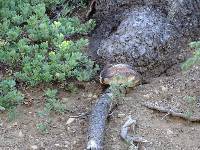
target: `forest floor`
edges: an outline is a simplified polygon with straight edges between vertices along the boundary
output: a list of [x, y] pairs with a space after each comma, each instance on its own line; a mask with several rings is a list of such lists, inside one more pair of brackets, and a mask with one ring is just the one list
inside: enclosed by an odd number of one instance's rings
[[[193, 116], [200, 116], [200, 66], [198, 65], [185, 72], [180, 72], [172, 76], [166, 76], [155, 78], [147, 84], [141, 85], [132, 90], [121, 100], [120, 104], [113, 112], [108, 121], [105, 140], [105, 150], [126, 150], [129, 146], [121, 140], [119, 135], [121, 127], [126, 120], [128, 115], [130, 115], [138, 121], [136, 130], [136, 134], [143, 137], [150, 142], [145, 145], [146, 149], [150, 150], [154, 149], [159, 150], [196, 150], [200, 149], [200, 126], [199, 122], [190, 122], [177, 117], [167, 116], [163, 118], [166, 114], [151, 110], [141, 105], [145, 102], [151, 102], [163, 106], [168, 106], [179, 112], [185, 113], [189, 113]], [[83, 84], [76, 94], [72, 94], [63, 90], [59, 90], [59, 96], [61, 100], [67, 107], [71, 111], [61, 115], [53, 113], [49, 116], [47, 129], [48, 133], [41, 134], [35, 125], [45, 120], [37, 116], [37, 112], [44, 108], [43, 87], [39, 87], [32, 89], [27, 89], [28, 96], [26, 101], [32, 101], [32, 106], [23, 105], [18, 107], [17, 112], [17, 117], [13, 122], [9, 122], [6, 114], [0, 114], [1, 121], [0, 124], [0, 150], [18, 150], [38, 149], [59, 150], [63, 149], [70, 150], [81, 150], [86, 147], [88, 123], [88, 117], [84, 116], [72, 119], [71, 116], [75, 116], [81, 113], [86, 113], [90, 111], [92, 106], [103, 89], [98, 82], [89, 82]]]
[[[190, 122], [186, 120], [161, 113], [157, 111], [151, 110], [143, 106], [144, 102], [149, 102], [163, 106], [169, 107], [177, 111], [185, 114], [189, 114], [193, 116], [200, 117], [200, 65], [195, 65], [187, 71], [176, 71], [177, 66], [173, 66], [168, 71], [168, 76], [164, 75], [159, 77], [150, 79], [148, 83], [138, 86], [134, 89], [129, 91], [127, 95], [121, 99], [120, 104], [113, 110], [112, 114], [109, 118], [106, 128], [105, 145], [105, 150], [125, 150], [129, 149], [129, 145], [122, 141], [119, 134], [122, 126], [127, 119], [126, 117], [130, 115], [137, 120], [137, 126], [135, 134], [143, 137], [150, 142], [144, 145], [147, 150], [200, 150], [200, 122]], [[0, 113], [0, 150], [82, 150], [86, 148], [87, 140], [87, 133], [89, 120], [88, 115], [85, 115], [79, 116], [79, 113], [88, 114], [102, 92], [103, 88], [98, 81], [92, 81], [90, 82], [80, 83], [76, 84], [78, 91], [74, 93], [69, 92], [64, 90], [57, 85], [61, 102], [64, 103], [69, 111], [63, 114], [57, 114], [53, 112], [46, 118], [42, 118], [37, 115], [37, 112], [44, 109], [45, 101], [43, 95], [47, 87], [43, 86], [32, 88], [23, 89], [23, 92], [27, 101], [16, 109], [17, 115], [15, 120], [11, 122], [8, 121], [7, 112]], [[46, 133], [42, 133], [38, 130], [37, 125], [44, 122], [48, 125], [45, 127]], [[71, 116], [78, 116], [74, 118]]]

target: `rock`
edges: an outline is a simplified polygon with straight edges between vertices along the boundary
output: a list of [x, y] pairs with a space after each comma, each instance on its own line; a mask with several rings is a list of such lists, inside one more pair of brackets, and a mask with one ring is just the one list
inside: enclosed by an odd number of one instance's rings
[[173, 131], [169, 129], [167, 129], [166, 133], [167, 131], [167, 135], [172, 135], [173, 133]]
[[36, 145], [32, 145], [31, 148], [33, 150], [37, 150], [38, 148], [38, 146]]
[[93, 95], [92, 98], [97, 99], [99, 97], [97, 95]]
[[95, 17], [99, 25], [94, 32], [90, 45], [90, 49], [94, 49], [101, 60], [100, 61], [103, 65], [111, 63], [126, 63], [132, 65], [145, 78], [161, 76], [160, 75], [173, 65], [183, 61], [186, 56], [179, 58], [181, 51], [187, 48], [189, 41], [197, 39], [200, 32], [199, 26], [200, 22], [200, 1], [176, 0], [177, 1], [171, 0], [147, 0], [141, 1], [129, 0], [125, 1], [121, 0], [99, 0], [97, 4]]
[[161, 88], [163, 92], [167, 92], [168, 90], [168, 88], [164, 86], [161, 86]]
[[148, 99], [152, 96], [152, 93], [147, 94], [144, 95], [142, 96]]
[[116, 116], [120, 118], [127, 116], [125, 115], [127, 114], [122, 113], [120, 113]]
[[65, 144], [64, 147], [69, 147], [70, 146], [70, 142], [68, 141], [64, 141]]
[[92, 98], [93, 94], [91, 93], [89, 93], [88, 96], [88, 98]]
[[135, 67], [139, 72], [143, 73], [159, 66], [160, 68], [160, 72], [153, 71], [153, 73], [158, 75], [172, 62], [176, 54], [178, 54], [178, 49], [180, 42], [176, 40], [181, 36], [176, 30], [167, 18], [163, 17], [162, 13], [158, 10], [156, 10], [150, 7], [140, 7], [142, 8], [135, 9], [125, 15], [128, 17], [122, 21], [118, 27], [116, 32], [106, 39], [102, 41], [102, 43], [96, 53], [104, 60], [109, 63], [115, 62], [116, 63], [126, 63]]
[[177, 1], [172, 0], [168, 0], [168, 4], [169, 6], [167, 12], [168, 10], [168, 18], [170, 18], [170, 20], [174, 22], [174, 24], [179, 31], [180, 33], [181, 31], [184, 36], [197, 37], [195, 36], [199, 37], [200, 32], [199, 28], [200, 20], [200, 1], [198, 0], [175, 0]]
[[15, 121], [12, 125], [13, 127], [17, 127], [18, 125], [17, 121], [16, 123]]
[[62, 97], [62, 101], [65, 102], [69, 102], [69, 98], [64, 97], [63, 99]]
[[24, 137], [24, 135], [21, 130], [20, 130], [18, 134], [18, 135], [20, 138]]
[[5, 110], [5, 108], [1, 106], [0, 107], [0, 112], [6, 111]]
[[68, 125], [75, 121], [75, 118], [69, 118], [66, 123], [66, 125]]
[[56, 147], [60, 147], [60, 144], [56, 144], [58, 143], [54, 144]]

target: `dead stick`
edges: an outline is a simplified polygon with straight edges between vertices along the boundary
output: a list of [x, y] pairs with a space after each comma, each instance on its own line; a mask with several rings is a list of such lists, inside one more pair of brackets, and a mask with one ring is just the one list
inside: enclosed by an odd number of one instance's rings
[[128, 135], [128, 131], [131, 125], [133, 130], [134, 129], [136, 125], [137, 121], [136, 123], [136, 120], [131, 118], [131, 116], [128, 116], [128, 119], [122, 127], [121, 130], [120, 135], [123, 140], [124, 140], [128, 143], [132, 145], [132, 144], [137, 143], [144, 143], [149, 142], [143, 138], [139, 136], [132, 136]]
[[196, 117], [192, 116], [190, 117], [183, 113], [175, 112], [174, 110], [160, 106], [158, 106], [152, 103], [145, 103], [142, 105], [150, 109], [156, 110], [161, 112], [166, 113], [169, 115], [176, 117], [179, 117], [192, 122], [200, 122], [200, 117]]

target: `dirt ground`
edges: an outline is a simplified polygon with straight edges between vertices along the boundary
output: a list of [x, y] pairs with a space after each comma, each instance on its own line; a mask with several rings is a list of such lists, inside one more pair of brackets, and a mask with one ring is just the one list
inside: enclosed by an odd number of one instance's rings
[[[147, 150], [200, 150], [200, 122], [190, 122], [176, 117], [168, 116], [164, 117], [166, 113], [161, 113], [147, 108], [142, 105], [146, 102], [151, 102], [162, 106], [166, 106], [172, 108], [178, 112], [189, 113], [200, 118], [200, 65], [196, 65], [186, 72], [177, 71], [177, 64], [166, 71], [164, 75], [156, 78], [149, 79], [148, 83], [139, 86], [129, 92], [120, 102], [119, 106], [113, 110], [112, 115], [109, 117], [106, 130], [105, 143], [105, 150], [128, 150], [129, 146], [121, 139], [119, 135], [121, 127], [126, 120], [128, 115], [130, 115], [137, 120], [137, 126], [135, 134], [143, 137], [150, 142], [144, 145]], [[45, 102], [43, 95], [45, 89], [43, 86], [30, 89], [23, 90], [27, 104], [17, 107], [17, 116], [15, 120], [11, 122], [8, 121], [7, 112], [0, 113], [0, 150], [82, 150], [86, 148], [87, 138], [88, 122], [89, 120], [87, 115], [72, 119], [72, 116], [76, 116], [82, 113], [88, 113], [102, 91], [102, 86], [96, 81], [80, 84], [77, 93], [73, 94], [60, 88], [59, 91], [59, 97], [62, 103], [66, 105], [69, 111], [62, 115], [53, 113], [47, 118], [42, 118], [37, 115], [37, 112], [43, 110]], [[44, 122], [44, 121], [48, 122], [47, 129], [49, 133], [41, 133], [37, 128], [37, 124]], [[95, 38], [97, 42], [90, 47], [98, 46], [98, 42]], [[191, 97], [194, 101], [191, 102]], [[26, 105], [30, 103], [32, 105]]]
[[[151, 142], [144, 145], [147, 150], [196, 150], [200, 149], [200, 126], [198, 122], [194, 122], [192, 123], [179, 118], [168, 116], [162, 119], [165, 114], [145, 108], [142, 104], [147, 101], [161, 105], [168, 106], [180, 112], [186, 113], [190, 112], [195, 116], [200, 116], [200, 66], [195, 66], [187, 72], [180, 72], [172, 76], [166, 76], [153, 79], [150, 83], [138, 86], [136, 89], [132, 90], [122, 99], [120, 104], [113, 112], [111, 117], [109, 118], [106, 130], [105, 145], [105, 150], [126, 150], [129, 146], [121, 140], [119, 135], [120, 129], [126, 118], [129, 115], [137, 119], [138, 123], [136, 133]], [[102, 88], [98, 83], [91, 82], [86, 84], [80, 89], [79, 89], [77, 94], [71, 94], [63, 90], [59, 90], [59, 96], [66, 105], [68, 109], [72, 111], [61, 115], [52, 113], [50, 117], [51, 121], [48, 125], [48, 133], [44, 134], [40, 133], [36, 128], [36, 124], [40, 123], [45, 120], [36, 115], [37, 111], [42, 110], [44, 106], [43, 94], [42, 87], [29, 90], [29, 94], [28, 99], [32, 98], [33, 104], [32, 106], [21, 105], [18, 109], [18, 117], [12, 122], [8, 122], [6, 114], [0, 114], [1, 121], [0, 126], [0, 150], [27, 150], [31, 149], [66, 150], [80, 150], [85, 149], [86, 145], [88, 124], [88, 117], [80, 117], [73, 120], [69, 119], [72, 116], [90, 111], [91, 108], [98, 96], [101, 92]], [[188, 97], [195, 97], [195, 104], [187, 101]]]

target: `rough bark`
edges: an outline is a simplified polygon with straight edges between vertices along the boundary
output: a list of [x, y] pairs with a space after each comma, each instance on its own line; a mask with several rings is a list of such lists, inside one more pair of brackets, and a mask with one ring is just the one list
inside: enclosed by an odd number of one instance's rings
[[105, 131], [106, 120], [109, 113], [110, 107], [111, 109], [112, 99], [112, 94], [109, 89], [103, 93], [97, 101], [97, 102], [93, 108], [91, 114], [89, 124], [90, 125], [89, 129], [88, 142], [87, 146], [87, 150], [102, 150], [103, 148], [104, 133]]

